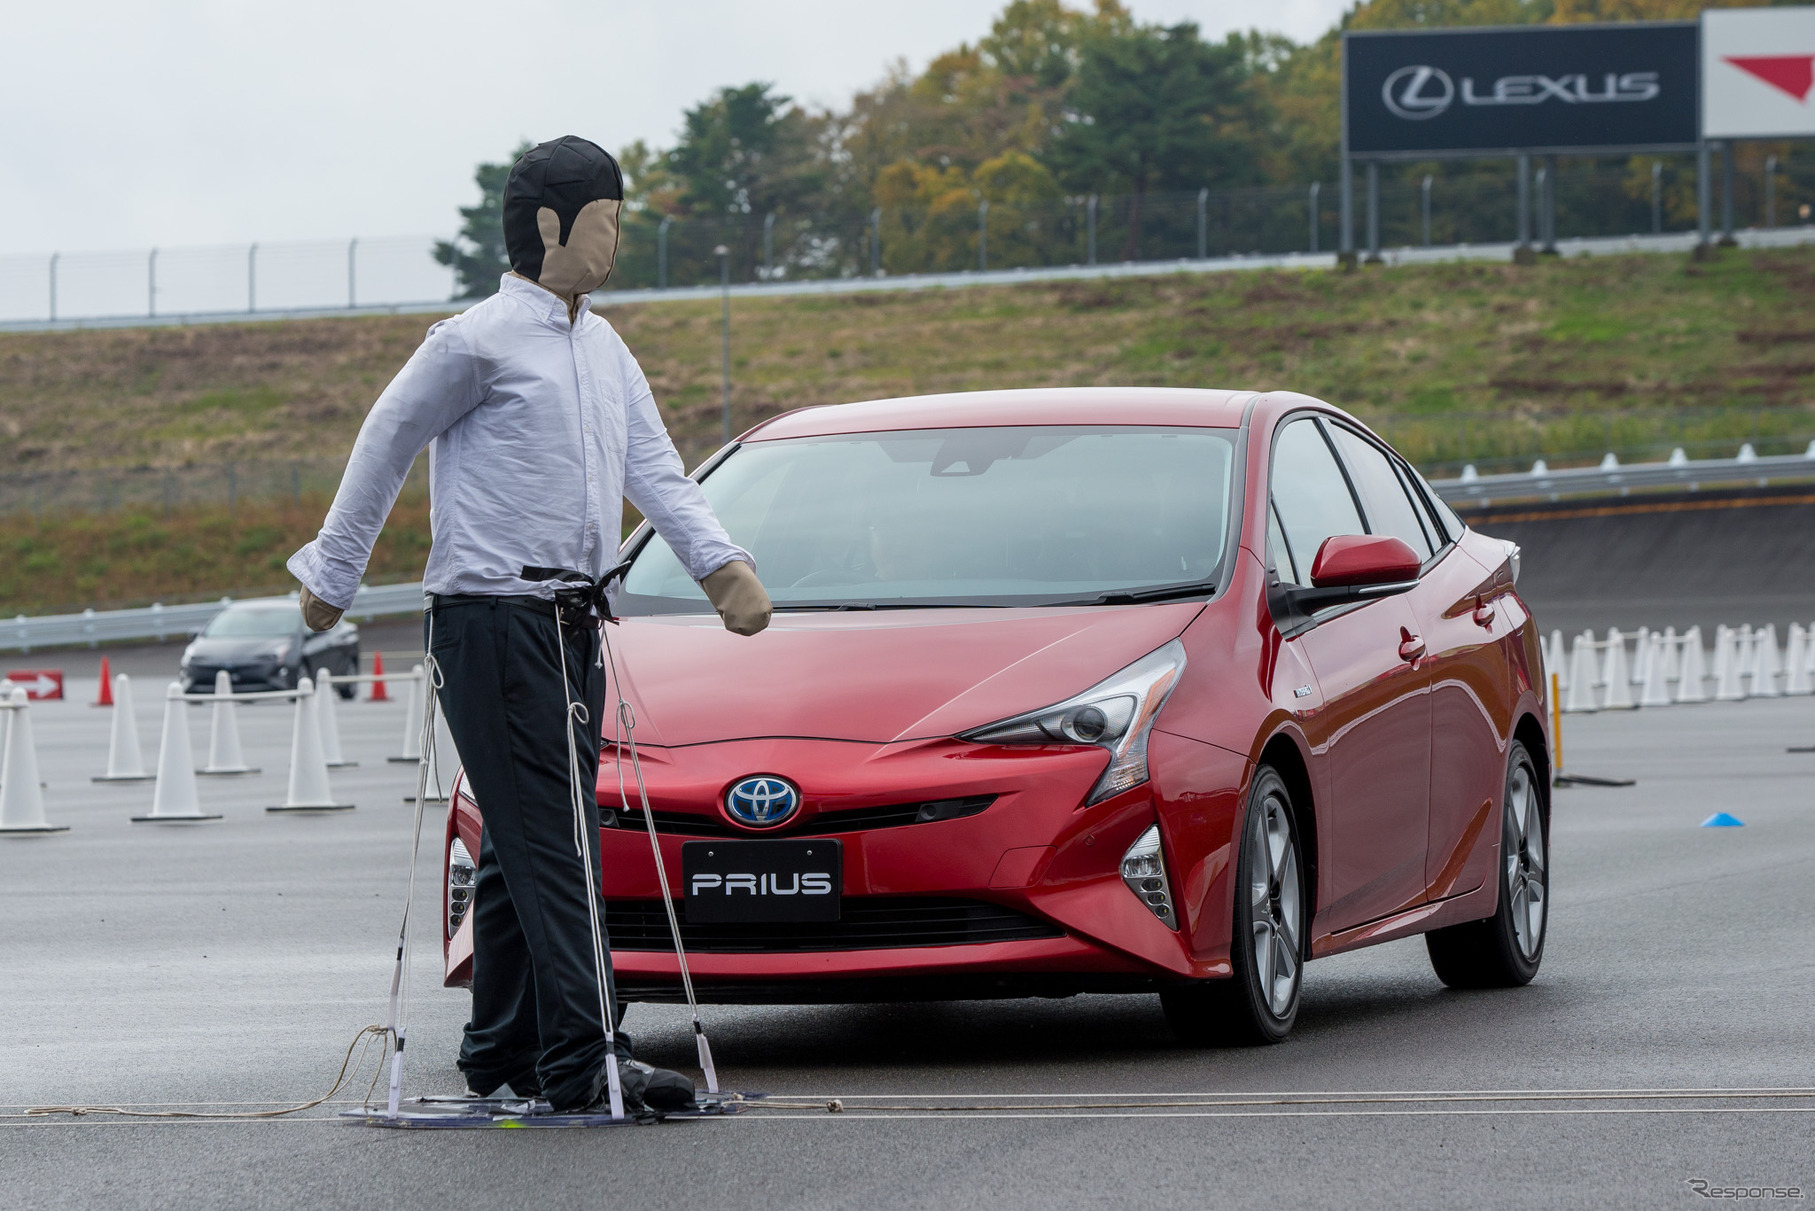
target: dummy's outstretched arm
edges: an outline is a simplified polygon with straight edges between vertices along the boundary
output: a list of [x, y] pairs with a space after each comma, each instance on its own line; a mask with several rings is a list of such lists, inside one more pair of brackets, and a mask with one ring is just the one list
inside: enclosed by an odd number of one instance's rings
[[704, 498], [698, 484], [685, 475], [683, 465], [667, 433], [643, 374], [638, 370], [630, 375], [625, 495], [652, 524], [690, 574], [701, 585], [729, 631], [751, 636], [768, 626], [772, 605], [755, 572], [754, 559], [731, 541]]
[[455, 327], [443, 321], [431, 328], [424, 342], [381, 395], [362, 426], [333, 503], [317, 538], [293, 555], [286, 566], [304, 586], [303, 611], [311, 629], [327, 629], [351, 603], [370, 558], [372, 548], [416, 456], [436, 437], [480, 402], [482, 389], [475, 361]]

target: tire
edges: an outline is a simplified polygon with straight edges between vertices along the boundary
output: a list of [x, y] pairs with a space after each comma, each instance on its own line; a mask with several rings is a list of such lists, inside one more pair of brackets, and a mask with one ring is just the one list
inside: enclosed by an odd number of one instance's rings
[[1169, 1023], [1182, 1042], [1195, 1045], [1249, 1046], [1278, 1043], [1286, 1037], [1295, 1022], [1302, 989], [1307, 902], [1303, 881], [1304, 863], [1289, 792], [1283, 779], [1272, 767], [1261, 766], [1256, 774], [1240, 829], [1231, 935], [1231, 977], [1163, 991], [1160, 1000]]
[[1530, 982], [1541, 964], [1548, 922], [1548, 845], [1543, 786], [1531, 756], [1521, 742], [1511, 744], [1502, 808], [1502, 840], [1498, 870], [1498, 903], [1492, 917], [1434, 930], [1426, 934], [1427, 947], [1436, 976], [1448, 987], [1462, 989], [1517, 987]]

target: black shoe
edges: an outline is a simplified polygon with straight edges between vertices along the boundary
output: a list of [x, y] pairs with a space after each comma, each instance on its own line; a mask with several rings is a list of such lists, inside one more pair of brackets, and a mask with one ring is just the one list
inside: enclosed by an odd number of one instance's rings
[[[628, 1115], [697, 1111], [696, 1088], [690, 1079], [677, 1072], [657, 1068], [621, 1055], [617, 1060], [624, 1112]], [[610, 1114], [609, 1077], [601, 1070], [599, 1091], [591, 1104], [572, 1112], [583, 1114]]]
[[480, 1090], [481, 1082], [476, 1082], [469, 1077], [466, 1095], [475, 1100], [509, 1096], [516, 1099], [533, 1100], [542, 1096], [539, 1080], [534, 1071], [530, 1069], [516, 1074], [486, 1090]]

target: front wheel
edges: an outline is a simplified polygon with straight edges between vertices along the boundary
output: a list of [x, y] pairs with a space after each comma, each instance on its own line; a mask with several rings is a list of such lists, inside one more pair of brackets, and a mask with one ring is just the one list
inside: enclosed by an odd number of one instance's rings
[[1182, 1041], [1197, 1044], [1254, 1045], [1282, 1042], [1294, 1024], [1302, 987], [1305, 901], [1300, 850], [1289, 793], [1282, 777], [1265, 765], [1257, 771], [1244, 819], [1235, 876], [1237, 890], [1232, 923], [1231, 978], [1161, 992], [1161, 1002], [1169, 1022]]
[[1532, 758], [1522, 743], [1515, 741], [1510, 748], [1502, 814], [1502, 839], [1498, 904], [1494, 916], [1428, 932], [1425, 939], [1433, 967], [1441, 982], [1453, 988], [1517, 987], [1533, 979], [1542, 960], [1548, 916], [1548, 853], [1541, 787]]

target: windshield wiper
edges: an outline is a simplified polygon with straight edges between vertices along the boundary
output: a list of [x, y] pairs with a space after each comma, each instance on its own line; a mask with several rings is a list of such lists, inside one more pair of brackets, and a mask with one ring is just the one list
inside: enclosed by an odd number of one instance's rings
[[1089, 598], [1071, 600], [1049, 603], [1055, 606], [1078, 606], [1135, 604], [1180, 599], [1211, 594], [1216, 590], [1213, 582], [1199, 582], [1190, 584], [1156, 586], [1148, 588], [1112, 591]]
[[776, 612], [841, 612], [920, 609], [975, 608], [990, 608], [980, 603], [952, 602], [872, 602], [849, 601], [840, 603], [812, 603], [776, 604], [771, 608]]

